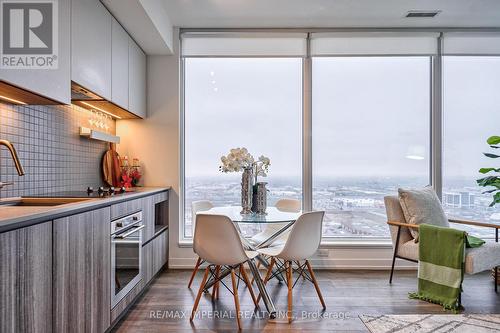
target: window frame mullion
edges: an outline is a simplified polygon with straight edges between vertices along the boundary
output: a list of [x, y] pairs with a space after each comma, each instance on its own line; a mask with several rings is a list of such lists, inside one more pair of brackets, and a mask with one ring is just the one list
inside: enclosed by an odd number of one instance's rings
[[431, 150], [430, 159], [430, 168], [431, 184], [440, 199], [442, 199], [443, 172], [443, 99], [442, 64], [442, 54], [443, 34], [441, 33], [437, 40], [437, 54], [432, 58], [431, 93], [431, 109], [430, 130], [431, 128], [430, 139]]
[[312, 200], [312, 151], [312, 59], [310, 53], [310, 33], [308, 33], [306, 43], [306, 54], [302, 62], [303, 66], [302, 85], [302, 101], [303, 105], [302, 116], [302, 199], [303, 211], [310, 211], [313, 209]]

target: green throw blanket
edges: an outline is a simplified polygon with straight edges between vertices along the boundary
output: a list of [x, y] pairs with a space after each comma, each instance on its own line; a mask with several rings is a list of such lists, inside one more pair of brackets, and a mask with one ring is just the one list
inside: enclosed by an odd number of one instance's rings
[[466, 240], [466, 232], [454, 229], [421, 224], [419, 228], [419, 253], [418, 276], [418, 293], [410, 293], [410, 298], [414, 298], [423, 300], [442, 305], [446, 309], [457, 311], [461, 308], [459, 300], [464, 273], [465, 250]]

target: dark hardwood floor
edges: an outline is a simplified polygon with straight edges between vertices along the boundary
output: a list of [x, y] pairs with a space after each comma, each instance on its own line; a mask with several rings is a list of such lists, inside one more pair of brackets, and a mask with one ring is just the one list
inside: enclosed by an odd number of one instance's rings
[[[247, 318], [242, 319], [243, 332], [368, 332], [357, 316], [361, 314], [425, 314], [429, 313], [446, 314], [441, 306], [407, 298], [408, 292], [416, 291], [416, 271], [397, 271], [392, 285], [388, 283], [389, 272], [385, 271], [334, 271], [318, 270], [316, 275], [328, 309], [323, 313], [313, 285], [307, 281], [299, 281], [294, 289], [294, 315], [296, 319], [289, 325], [284, 316], [271, 321], [262, 313], [252, 316], [253, 306], [249, 293], [241, 283], [239, 289], [241, 309]], [[189, 316], [202, 276], [200, 271], [190, 291], [187, 287], [190, 271], [184, 270], [165, 270], [153, 282], [141, 298], [114, 328], [114, 332], [237, 332], [232, 294], [224, 288], [220, 288], [220, 299], [213, 304], [208, 293], [201, 298], [199, 310], [204, 317], [196, 318], [192, 325], [189, 321]], [[489, 272], [472, 276], [466, 276], [462, 298], [466, 313], [500, 313], [500, 294], [495, 294]], [[269, 285], [269, 289], [279, 311], [285, 313], [287, 306], [287, 286], [273, 281]], [[216, 315], [229, 316], [234, 318], [212, 318]], [[226, 284], [230, 285], [230, 279], [225, 279]]]

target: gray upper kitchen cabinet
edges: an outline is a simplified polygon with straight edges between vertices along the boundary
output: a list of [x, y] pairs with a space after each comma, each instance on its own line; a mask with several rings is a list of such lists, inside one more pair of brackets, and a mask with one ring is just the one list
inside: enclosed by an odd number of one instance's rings
[[146, 118], [146, 55], [138, 45], [131, 39], [129, 39], [129, 111], [142, 118]]
[[114, 17], [112, 20], [112, 93], [112, 102], [125, 109], [128, 109], [129, 105], [129, 69], [128, 65], [129, 59], [129, 37], [127, 33]]
[[112, 16], [100, 1], [96, 0], [73, 0], [71, 11], [71, 80], [100, 96], [108, 100], [112, 100], [112, 58]]
[[[54, 48], [54, 55], [57, 56], [57, 67], [49, 69], [24, 69], [0, 68], [0, 80], [8, 83], [41, 96], [46, 97], [56, 102], [64, 104], [70, 104], [71, 98], [70, 71], [70, 26], [71, 0], [60, 0], [52, 3], [57, 9], [57, 24], [52, 26], [56, 29], [53, 36], [57, 38], [57, 47]], [[29, 40], [25, 37], [25, 41]]]
[[37, 333], [53, 332], [52, 320], [52, 221], [0, 234], [0, 332], [33, 332]]
[[54, 300], [53, 307], [55, 332], [104, 332], [110, 325], [111, 301], [111, 288], [110, 278], [111, 274], [110, 249], [110, 207], [96, 210], [54, 220], [53, 248], [54, 254], [53, 263], [53, 288]]

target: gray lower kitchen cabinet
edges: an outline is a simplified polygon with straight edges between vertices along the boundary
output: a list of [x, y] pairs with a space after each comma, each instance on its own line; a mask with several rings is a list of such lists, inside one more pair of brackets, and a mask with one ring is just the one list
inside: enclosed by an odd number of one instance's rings
[[150, 282], [154, 275], [153, 266], [153, 242], [150, 242], [142, 246], [142, 256], [141, 260], [142, 260], [141, 266], [142, 270], [142, 276], [143, 278], [141, 282], [142, 286], [144, 287]]
[[149, 196], [142, 199], [143, 219], [143, 223], [145, 226], [143, 233], [143, 244], [149, 241], [154, 236], [155, 232], [155, 213], [154, 196]]
[[168, 257], [168, 228], [155, 237], [152, 242], [152, 258], [153, 274], [155, 274], [167, 263]]
[[142, 210], [143, 200], [144, 199], [133, 199], [135, 200], [130, 200], [123, 202], [111, 205], [111, 219], [113, 220], [132, 214]]
[[167, 263], [168, 259], [168, 229], [166, 229], [142, 247], [142, 266], [141, 264], [143, 277], [142, 285], [146, 286], [160, 269]]
[[0, 332], [31, 332], [40, 333], [53, 331], [52, 320], [52, 221], [0, 234]]
[[[52, 216], [48, 217], [51, 221], [0, 233], [0, 332], [94, 332], [99, 333], [107, 331], [137, 298], [152, 279], [168, 261], [168, 216], [163, 212], [168, 203], [166, 190], [130, 200], [122, 201], [100, 208], [56, 219]], [[150, 235], [141, 248], [141, 280], [111, 309], [112, 284], [111, 277], [112, 260], [111, 235], [111, 216], [122, 217], [142, 210], [146, 228], [142, 229]]]
[[110, 326], [111, 300], [110, 273], [110, 207], [103, 208], [55, 220], [53, 224], [54, 234], [53, 246], [54, 256], [53, 263], [54, 309], [54, 332], [103, 332]]

